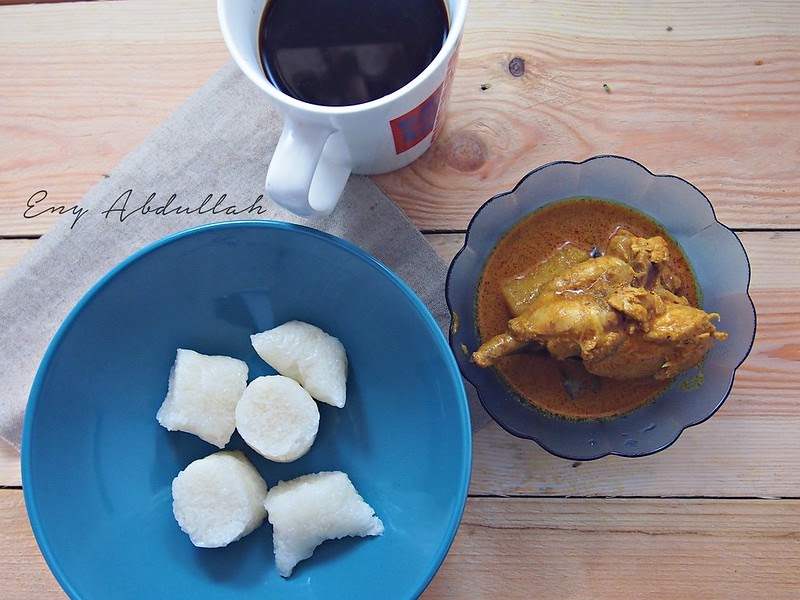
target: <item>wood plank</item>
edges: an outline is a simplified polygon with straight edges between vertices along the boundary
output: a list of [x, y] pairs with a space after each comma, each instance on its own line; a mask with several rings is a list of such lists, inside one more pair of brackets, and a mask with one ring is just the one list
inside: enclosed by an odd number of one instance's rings
[[799, 501], [746, 501], [596, 500], [556, 500], [471, 498], [456, 539], [442, 567], [423, 597], [428, 598], [665, 598], [795, 598], [800, 584], [800, 532], [797, 519], [800, 509]]
[[[589, 462], [573, 462], [554, 457], [533, 442], [513, 437], [492, 422], [474, 435], [472, 476], [470, 490], [471, 495], [607, 497], [659, 496], [664, 497], [748, 497], [753, 498], [800, 497], [796, 458], [800, 453], [800, 442], [796, 433], [800, 427], [800, 417], [756, 418], [726, 418], [727, 405], [716, 416], [706, 423], [686, 431], [673, 446], [653, 456], [636, 459], [611, 457]], [[0, 486], [21, 486], [19, 456], [13, 448], [0, 442]]]
[[64, 2], [87, 1], [98, 1], [96, 0], [0, 0], [0, 5], [27, 4], [44, 4]]
[[[462, 228], [482, 201], [511, 187], [530, 169], [553, 160], [580, 160], [599, 153], [619, 153], [638, 160], [655, 172], [679, 174], [693, 182], [711, 198], [721, 219], [731, 226], [788, 228], [800, 226], [800, 175], [794, 164], [800, 121], [794, 118], [800, 106], [800, 13], [793, 2], [749, 2], [653, 6], [649, 3], [580, 3], [565, 10], [557, 0], [521, 3], [472, 0], [447, 123], [433, 150], [407, 169], [376, 179], [421, 229]], [[213, 0], [194, 3], [171, 0], [160, 2], [105, 2], [3, 7], [0, 30], [0, 96], [3, 100], [0, 136], [10, 151], [0, 155], [0, 229], [10, 234], [40, 234], [48, 228], [53, 218], [23, 219], [26, 200], [38, 190], [46, 188], [54, 205], [72, 206], [193, 91], [230, 58], [217, 27]], [[513, 78], [507, 65], [514, 56], [525, 60], [525, 75]]]
[[[673, 447], [653, 457], [634, 460], [609, 458], [575, 467], [570, 462], [552, 457], [533, 443], [512, 437], [493, 424], [475, 435], [475, 454], [472, 490], [473, 494], [596, 495], [627, 496], [638, 495], [729, 496], [800, 496], [794, 458], [800, 454], [800, 415], [796, 400], [800, 393], [800, 356], [796, 350], [799, 318], [795, 292], [800, 286], [800, 232], [745, 232], [740, 235], [749, 255], [753, 271], [751, 290], [759, 313], [759, 327], [753, 351], [738, 375], [732, 394], [721, 410], [708, 422], [686, 432]], [[0, 452], [0, 485], [20, 485], [18, 457], [13, 450], [4, 447]], [[444, 260], [449, 260], [463, 243], [463, 234], [427, 236]], [[0, 264], [10, 263], [28, 240], [0, 240]]]
[[[688, 497], [800, 497], [796, 458], [800, 453], [800, 442], [796, 433], [800, 425], [800, 417], [727, 418], [727, 404], [716, 416], [706, 423], [686, 431], [672, 447], [654, 456], [635, 459], [609, 457], [596, 461], [578, 463], [553, 457], [532, 442], [513, 437], [491, 422], [474, 435], [472, 477], [470, 491], [471, 495], [538, 496], [610, 496], [614, 497], [649, 496]], [[0, 443], [0, 486], [21, 486], [19, 455], [9, 446]]]
[[7, 486], [21, 487], [21, 482], [20, 457], [17, 450], [0, 439], [0, 488]]
[[55, 220], [52, 215], [25, 220], [26, 201], [39, 190], [48, 191], [47, 205], [72, 206], [230, 58], [220, 34], [214, 0], [198, 2], [144, 0], [136, 2], [84, 2], [1, 7], [0, 30], [0, 97], [4, 98], [0, 110], [0, 135], [5, 149], [0, 154], [0, 231], [7, 235], [43, 234]]
[[[695, 184], [712, 200], [722, 221], [734, 227], [798, 227], [800, 216], [796, 199], [800, 190], [800, 176], [793, 164], [800, 121], [791, 117], [800, 111], [800, 13], [792, 3], [696, 3], [678, 7], [656, 3], [578, 3], [565, 8], [558, 2], [497, 3], [472, 1], [454, 84], [448, 120], [435, 147], [407, 169], [375, 178], [420, 227], [432, 229], [463, 226], [483, 201], [514, 186], [530, 170], [554, 160], [582, 160], [597, 154], [620, 154], [637, 160], [654, 172], [680, 175]], [[512, 58], [523, 58], [526, 68], [523, 76], [514, 77], [508, 68]]]
[[[800, 426], [797, 398], [800, 394], [800, 355], [797, 344], [800, 315], [796, 290], [800, 288], [800, 232], [745, 232], [740, 235], [750, 259], [752, 270], [751, 293], [759, 315], [757, 336], [750, 355], [738, 373], [732, 393], [720, 411], [709, 421], [685, 432], [674, 446], [655, 456], [633, 460], [611, 457], [588, 463], [574, 463], [553, 457], [532, 442], [515, 438], [493, 424], [477, 433], [474, 440], [474, 461], [471, 494], [540, 495], [603, 495], [616, 496], [659, 495], [692, 496], [783, 496], [800, 497], [795, 458], [800, 450], [800, 441], [794, 433]], [[427, 236], [446, 262], [462, 247], [464, 235], [458, 234]]]
[[[624, 500], [470, 498], [456, 539], [440, 571], [424, 594], [423, 598], [496, 598], [499, 589], [506, 598], [695, 597], [721, 598], [738, 597], [790, 598], [800, 583], [800, 532], [797, 517], [800, 512], [800, 500], [747, 501], [634, 499]], [[5, 598], [38, 600], [64, 597], [42, 559], [29, 528], [20, 490], [0, 490], [0, 586]]]
[[[472, 0], [448, 122], [433, 150], [408, 169], [379, 178], [379, 183], [422, 229], [448, 231], [463, 228], [480, 202], [511, 187], [529, 169], [555, 159], [579, 160], [605, 151], [628, 155], [658, 172], [679, 174], [699, 186], [714, 203], [719, 219], [736, 228], [794, 229], [783, 233], [757, 231], [741, 234], [753, 266], [752, 294], [759, 313], [758, 339], [727, 403], [709, 422], [687, 431], [675, 445], [656, 456], [633, 460], [610, 458], [584, 464], [560, 460], [490, 424], [476, 434], [471, 497], [454, 545], [425, 598], [638, 597], [795, 598], [800, 587], [800, 493], [795, 460], [799, 450], [797, 397], [800, 386], [797, 292], [800, 287], [800, 175], [796, 168], [800, 99], [800, 11], [792, 0], [709, 3], [583, 2], [564, 7], [563, 1]], [[215, 1], [139, 0], [0, 7], [0, 194], [0, 230], [5, 236], [42, 234], [54, 218], [24, 219], [25, 200], [38, 189], [48, 189], [52, 204], [72, 205], [229, 58], [216, 25]], [[64, 598], [38, 551], [28, 524], [20, 489], [0, 489], [0, 587], [2, 598]], [[0, 486], [19, 486], [18, 455], [0, 445]], [[0, 276], [32, 245], [29, 240], [0, 239]], [[443, 257], [452, 257], [463, 235], [431, 237]], [[525, 75], [513, 78], [507, 66], [515, 56], [525, 60]]]
[[492, 422], [474, 435], [472, 476], [470, 490], [471, 495], [603, 497], [624, 497], [655, 496], [661, 497], [800, 498], [800, 486], [797, 473], [797, 458], [800, 448], [797, 432], [800, 427], [800, 416], [772, 417], [732, 417], [728, 408], [740, 401], [734, 394], [717, 414], [708, 421], [684, 432], [672, 446], [652, 456], [637, 458], [606, 457], [595, 461], [575, 462], [553, 457], [533, 442], [513, 437]]
[[0, 239], [0, 278], [7, 273], [22, 257], [34, 244], [36, 240], [30, 239]]
[[49, 600], [62, 599], [66, 596], [49, 570], [38, 548], [28, 521], [21, 490], [0, 489], [0, 546], [3, 550], [0, 554], [0, 588], [3, 598], [9, 600]]

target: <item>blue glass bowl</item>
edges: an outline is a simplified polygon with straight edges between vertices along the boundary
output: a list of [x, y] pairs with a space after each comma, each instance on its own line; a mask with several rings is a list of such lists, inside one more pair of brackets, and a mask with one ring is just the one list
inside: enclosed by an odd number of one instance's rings
[[[749, 261], [737, 235], [717, 221], [711, 203], [697, 188], [675, 176], [655, 175], [631, 159], [605, 155], [579, 162], [556, 162], [542, 166], [525, 176], [512, 191], [493, 197], [478, 210], [470, 222], [465, 243], [451, 263], [447, 278], [447, 301], [453, 318], [449, 343], [464, 376], [477, 388], [483, 406], [495, 421], [513, 435], [533, 440], [552, 454], [573, 460], [590, 460], [611, 454], [630, 457], [652, 454], [672, 444], [686, 428], [708, 419], [722, 404], [731, 390], [735, 372], [751, 350], [757, 318], [748, 290], [750, 275]], [[652, 402], [626, 414], [608, 419], [576, 421], [553, 416], [524, 401], [505, 385], [494, 369], [481, 369], [469, 361], [469, 355], [480, 345], [476, 323], [476, 292], [485, 262], [499, 240], [518, 221], [547, 204], [577, 196], [589, 196], [624, 204], [649, 216], [665, 228], [684, 250], [695, 272], [702, 296], [702, 306], [722, 315], [722, 329], [730, 335], [726, 341], [715, 344], [702, 365], [703, 385], [687, 385], [683, 375]]]
[[[471, 467], [471, 430], [463, 382], [440, 328], [418, 297], [388, 269], [351, 244], [312, 229], [281, 223], [252, 221], [209, 225], [173, 235], [130, 257], [101, 280], [76, 306], [56, 335], [36, 375], [24, 421], [22, 445], [23, 488], [30, 521], [43, 554], [59, 582], [72, 598], [379, 598], [413, 598], [422, 592], [440, 565], [456, 533], [465, 503]], [[163, 399], [176, 347], [243, 358], [250, 367], [250, 378], [273, 372], [250, 347], [249, 335], [292, 319], [307, 320], [341, 339], [349, 354], [348, 399], [343, 410], [322, 404], [319, 436], [308, 454], [292, 464], [273, 464], [250, 451], [236, 433], [228, 447], [242, 449], [271, 486], [284, 479], [322, 470], [343, 470], [386, 525], [383, 537], [327, 541], [285, 581], [275, 569], [270, 523], [224, 549], [197, 549], [180, 529], [172, 516], [170, 482], [191, 461], [217, 449], [189, 434], [165, 431], [154, 418]]]

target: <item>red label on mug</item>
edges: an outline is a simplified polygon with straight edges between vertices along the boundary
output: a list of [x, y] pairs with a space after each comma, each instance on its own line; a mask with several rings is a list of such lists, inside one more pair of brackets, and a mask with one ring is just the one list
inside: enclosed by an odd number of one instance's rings
[[405, 114], [390, 121], [396, 154], [400, 154], [410, 149], [416, 145], [432, 132], [435, 124], [443, 86], [439, 86], [431, 95], [419, 105]]

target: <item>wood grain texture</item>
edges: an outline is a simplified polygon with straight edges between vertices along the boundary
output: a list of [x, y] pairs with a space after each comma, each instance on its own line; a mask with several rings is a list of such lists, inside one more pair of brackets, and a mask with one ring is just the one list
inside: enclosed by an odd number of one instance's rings
[[[456, 540], [424, 598], [796, 598], [800, 589], [800, 435], [800, 325], [800, 170], [800, 6], [794, 0], [695, 2], [575, 1], [472, 0], [446, 124], [431, 151], [407, 169], [375, 178], [449, 262], [464, 240], [462, 231], [478, 206], [492, 195], [508, 190], [533, 167], [555, 160], [581, 160], [600, 153], [626, 154], [655, 172], [682, 175], [707, 194], [722, 222], [739, 230], [752, 264], [751, 294], [760, 317], [753, 351], [738, 373], [731, 397], [710, 421], [686, 431], [672, 447], [652, 457], [575, 462], [554, 458], [531, 442], [514, 438], [492, 423], [475, 433], [471, 494]], [[29, 238], [45, 233], [57, 216], [24, 217], [26, 199], [40, 189], [48, 190], [48, 206], [71, 206], [230, 58], [218, 29], [214, 0], [125, 0], [0, 7], [0, 183], [0, 277], [35, 243]], [[65, 598], [40, 555], [25, 514], [17, 453], [4, 445], [0, 449], [0, 598], [51, 599]]]
[[[589, 462], [573, 462], [554, 457], [532, 442], [513, 437], [493, 423], [486, 425], [474, 435], [472, 476], [469, 494], [482, 496], [623, 497], [653, 496], [658, 497], [800, 498], [800, 482], [797, 466], [800, 444], [797, 434], [800, 424], [798, 417], [733, 418], [728, 416], [728, 410], [737, 400], [735, 392], [720, 412], [707, 422], [685, 432], [672, 447], [653, 456], [636, 459], [609, 457]], [[0, 486], [21, 486], [19, 457], [13, 449], [3, 444], [0, 448]]]
[[17, 263], [22, 257], [34, 244], [36, 240], [30, 239], [0, 239], [0, 278]]
[[524, 598], [795, 598], [800, 584], [800, 531], [796, 522], [800, 507], [799, 501], [737, 501], [603, 500], [556, 500], [475, 498], [469, 500], [459, 532], [440, 572], [428, 588], [425, 598], [479, 599]]
[[553, 457], [532, 442], [515, 438], [493, 423], [484, 427], [475, 435], [472, 477], [470, 491], [471, 495], [590, 497], [625, 497], [654, 496], [659, 497], [800, 498], [800, 481], [797, 474], [797, 459], [800, 443], [792, 440], [800, 424], [799, 418], [730, 418], [727, 408], [737, 402], [735, 393], [711, 420], [684, 432], [672, 446], [653, 456], [633, 459], [610, 457], [588, 462], [574, 462]]
[[17, 450], [0, 439], [0, 488], [7, 486], [20, 487], [21, 483], [20, 455]]
[[[745, 232], [740, 235], [752, 265], [751, 293], [758, 312], [758, 331], [751, 354], [738, 373], [732, 393], [720, 411], [709, 421], [684, 433], [673, 447], [655, 456], [633, 460], [612, 457], [578, 465], [551, 456], [531, 442], [514, 438], [493, 424], [479, 431], [474, 438], [473, 494], [579, 496], [641, 496], [800, 497], [800, 480], [796, 471], [796, 457], [800, 455], [800, 410], [796, 401], [800, 394], [800, 352], [798, 348], [800, 313], [796, 290], [800, 289], [800, 232]], [[11, 449], [0, 450], [0, 485], [20, 485], [18, 457]], [[448, 262], [463, 243], [463, 234], [427, 235], [437, 252]], [[12, 262], [22, 247], [30, 245], [32, 241], [0, 240], [0, 265]]]
[[[462, 229], [481, 202], [512, 187], [527, 171], [552, 160], [581, 160], [600, 153], [618, 153], [640, 161], [654, 172], [681, 175], [702, 189], [715, 204], [720, 220], [733, 227], [797, 228], [800, 224], [800, 174], [795, 166], [800, 140], [800, 11], [793, 1], [692, 3], [576, 2], [567, 7], [557, 1], [527, 2], [472, 0], [446, 124], [432, 150], [408, 168], [375, 179], [421, 229]], [[3, 7], [0, 22], [0, 70], [9, 76], [0, 79], [0, 144], [0, 228], [12, 234], [38, 234], [48, 229], [52, 218], [24, 219], [25, 202], [36, 190], [47, 189], [53, 204], [71, 206], [229, 58], [217, 26], [213, 0], [194, 1], [134, 1]], [[515, 57], [525, 61], [525, 74], [514, 78], [507, 65]]]
[[100, 2], [0, 7], [0, 145], [0, 229], [5, 235], [42, 234], [54, 221], [52, 214], [25, 220], [26, 201], [39, 190], [47, 190], [49, 206], [72, 206], [230, 58], [219, 31], [214, 2], [138, 0], [134, 2]]
[[22, 491], [10, 489], [0, 489], [0, 555], [0, 595], [6, 600], [53, 600], [67, 598], [49, 570], [40, 552], [33, 535], [27, 518]]
[[[756, 501], [631, 499], [627, 500], [470, 498], [462, 524], [444, 564], [424, 594], [426, 599], [565, 598], [793, 598], [800, 584], [800, 501]], [[65, 598], [36, 548], [28, 523], [20, 490], [0, 490], [0, 588], [5, 599], [45, 600]]]
[[[64, 2], [74, 2], [78, 0], [4, 0], [0, 0], [0, 5], [28, 4], [44, 4]], [[96, 0], [80, 0], [78, 1], [98, 1]]]
[[[714, 202], [719, 218], [732, 227], [797, 227], [800, 223], [800, 175], [795, 167], [800, 127], [800, 25], [800, 12], [793, 2], [758, 3], [718, 2], [711, 4], [582, 2], [565, 4], [557, 2], [472, 2], [452, 94], [449, 118], [434, 149], [408, 168], [376, 179], [420, 227], [431, 229], [465, 225], [476, 208], [492, 195], [510, 189], [527, 171], [553, 160], [582, 160], [596, 154], [613, 153], [631, 157], [657, 173], [677, 174], [693, 182]], [[525, 60], [525, 74], [514, 78], [507, 65], [515, 56]]]

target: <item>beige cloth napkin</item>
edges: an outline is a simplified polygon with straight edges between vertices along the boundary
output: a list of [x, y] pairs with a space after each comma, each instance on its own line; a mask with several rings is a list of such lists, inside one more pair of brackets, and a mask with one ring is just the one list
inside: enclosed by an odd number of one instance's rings
[[[446, 334], [450, 321], [444, 297], [446, 265], [397, 206], [366, 177], [351, 176], [339, 205], [330, 217], [307, 220], [285, 211], [265, 197], [260, 199], [267, 165], [283, 124], [262, 93], [231, 63], [224, 67], [82, 199], [76, 212], [64, 215], [0, 282], [0, 354], [4, 362], [0, 377], [0, 437], [19, 450], [26, 401], [39, 363], [57, 328], [84, 293], [114, 265], [144, 246], [170, 233], [209, 222], [245, 218], [271, 219], [304, 224], [349, 240], [377, 258], [407, 282], [430, 310]], [[474, 429], [489, 420], [470, 385], [466, 383]], [[141, 209], [151, 195], [150, 210], [164, 205], [174, 193], [170, 208], [181, 206], [199, 209], [191, 214], [159, 214]], [[240, 215], [224, 214], [235, 209]]]

